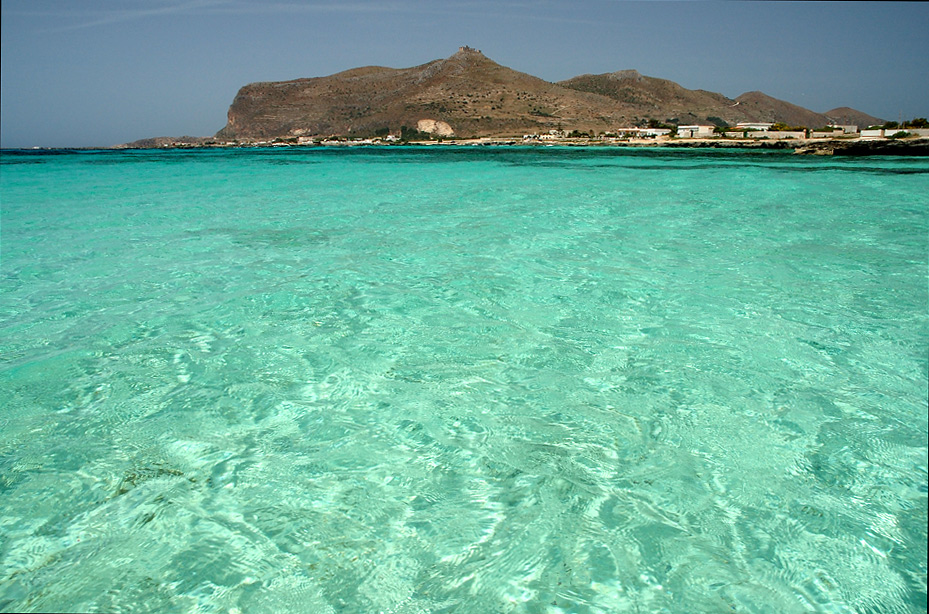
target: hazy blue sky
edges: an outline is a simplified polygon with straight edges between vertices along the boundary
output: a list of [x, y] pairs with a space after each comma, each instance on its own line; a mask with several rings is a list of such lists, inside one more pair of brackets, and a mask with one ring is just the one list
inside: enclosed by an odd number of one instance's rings
[[755, 89], [819, 112], [846, 105], [889, 120], [929, 115], [929, 3], [859, 2], [757, 2], [574, 0], [569, 2], [501, 0], [344, 0], [340, 2], [277, 0], [2, 0], [2, 48], [0, 145], [4, 147], [59, 146], [105, 146], [152, 136], [211, 135], [224, 126], [226, 111], [239, 87], [249, 82], [322, 76], [362, 65], [409, 67], [453, 54], [461, 44], [475, 47], [500, 64], [556, 82], [579, 74], [634, 68], [646, 75], [669, 79], [689, 88], [716, 91], [732, 97]]

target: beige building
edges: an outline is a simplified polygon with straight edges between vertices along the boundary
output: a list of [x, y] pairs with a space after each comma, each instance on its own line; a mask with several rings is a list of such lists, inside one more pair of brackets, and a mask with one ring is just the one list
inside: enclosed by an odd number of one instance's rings
[[682, 125], [677, 127], [677, 136], [680, 138], [705, 138], [713, 136], [715, 127], [710, 125]]

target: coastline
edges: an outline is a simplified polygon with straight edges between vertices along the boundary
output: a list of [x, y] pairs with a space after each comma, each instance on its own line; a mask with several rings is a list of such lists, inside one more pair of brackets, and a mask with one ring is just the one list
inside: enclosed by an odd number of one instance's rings
[[900, 139], [825, 138], [821, 139], [743, 139], [709, 138], [671, 139], [664, 138], [640, 139], [567, 138], [541, 140], [520, 138], [492, 137], [410, 141], [386, 141], [379, 139], [354, 139], [321, 138], [310, 142], [295, 142], [289, 139], [277, 139], [265, 141], [220, 141], [203, 137], [160, 137], [102, 149], [195, 149], [242, 148], [341, 147], [393, 147], [422, 146], [429, 147], [462, 146], [510, 147], [515, 146], [538, 147], [648, 148], [776, 150], [799, 155], [820, 155], [857, 156], [880, 155], [929, 156], [929, 138], [923, 137]]
[[363, 147], [386, 148], [423, 147], [522, 147], [532, 148], [565, 147], [611, 149], [697, 149], [779, 151], [785, 154], [827, 156], [929, 156], [929, 138], [923, 137], [900, 139], [881, 138], [877, 139], [732, 139], [710, 138], [672, 139], [628, 139], [568, 138], [543, 140], [497, 137], [389, 142], [375, 139], [321, 139], [317, 141], [297, 143], [279, 139], [267, 141], [219, 141], [206, 137], [161, 137], [106, 147], [39, 147], [24, 149], [5, 149], [1, 151], [35, 152], [52, 151], [172, 150], [331, 148], [354, 148]]

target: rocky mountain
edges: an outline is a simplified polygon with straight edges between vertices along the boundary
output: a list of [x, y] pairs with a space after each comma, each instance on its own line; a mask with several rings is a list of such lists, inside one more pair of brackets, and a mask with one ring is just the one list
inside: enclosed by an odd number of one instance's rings
[[450, 126], [455, 135], [506, 134], [545, 130], [561, 126], [606, 128], [622, 120], [621, 114], [601, 96], [571, 90], [497, 64], [478, 51], [465, 47], [449, 58], [406, 69], [375, 67], [358, 68], [326, 77], [247, 85], [239, 91], [229, 110], [227, 126], [217, 134], [218, 138], [246, 139], [311, 135], [370, 135], [386, 128], [395, 132], [403, 126], [416, 128], [421, 120], [433, 120]]
[[829, 123], [829, 117], [753, 91], [732, 100], [718, 93], [686, 89], [671, 81], [644, 76], [631, 70], [599, 75], [583, 75], [555, 84], [498, 64], [474, 49], [463, 47], [451, 57], [410, 68], [397, 69], [375, 66], [358, 68], [325, 77], [256, 83], [241, 88], [229, 109], [227, 124], [215, 137], [224, 140], [253, 140], [327, 135], [362, 136], [400, 132], [401, 126], [441, 135], [463, 137], [520, 135], [558, 129], [601, 132], [654, 120], [675, 124], [768, 121], [815, 127]]
[[830, 119], [824, 114], [814, 112], [810, 110], [788, 102], [774, 98], [758, 91], [753, 91], [742, 94], [736, 98], [740, 108], [740, 112], [752, 117], [751, 121], [762, 122], [782, 122], [792, 126], [798, 125], [813, 128], [824, 126], [830, 123]]
[[885, 120], [867, 114], [848, 107], [839, 107], [823, 113], [828, 117], [832, 118], [835, 123], [840, 124], [857, 125], [859, 129], [874, 125], [878, 125], [883, 124]]
[[756, 121], [754, 117], [748, 117], [737, 108], [737, 101], [728, 98], [721, 94], [700, 90], [689, 90], [672, 81], [644, 76], [632, 69], [597, 75], [583, 75], [558, 83], [563, 87], [604, 96], [613, 100], [629, 117], [654, 119], [664, 122], [679, 124], [707, 123], [709, 116], [733, 125], [739, 121]]

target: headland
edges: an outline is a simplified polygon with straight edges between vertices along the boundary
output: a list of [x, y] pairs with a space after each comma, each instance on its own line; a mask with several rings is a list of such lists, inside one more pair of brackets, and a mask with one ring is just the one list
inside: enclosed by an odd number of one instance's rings
[[690, 90], [668, 80], [645, 76], [632, 69], [596, 75], [586, 74], [555, 83], [502, 66], [471, 47], [463, 46], [452, 56], [401, 70], [374, 65], [351, 69], [330, 76], [248, 84], [240, 89], [228, 110], [226, 125], [212, 137], [155, 138], [129, 143], [122, 147], [340, 146], [417, 144], [696, 147], [783, 149], [812, 154], [923, 152], [922, 138], [929, 138], [929, 123], [922, 117], [907, 123], [888, 122], [849, 107], [838, 107], [822, 114], [753, 90], [734, 98], [704, 90]]

